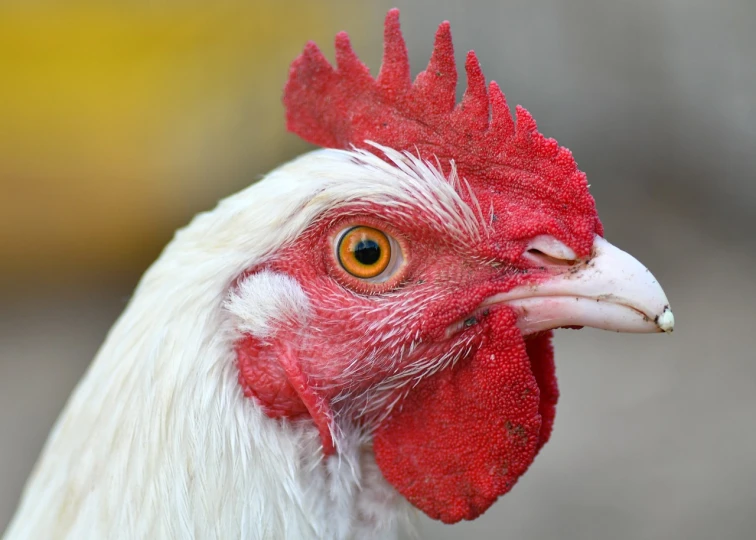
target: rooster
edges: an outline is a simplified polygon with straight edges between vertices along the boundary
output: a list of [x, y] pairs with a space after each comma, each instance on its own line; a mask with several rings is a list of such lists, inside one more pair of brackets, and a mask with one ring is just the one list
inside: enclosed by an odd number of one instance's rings
[[476, 518], [512, 487], [550, 437], [558, 394], [551, 341], [554, 328], [587, 326], [625, 332], [671, 332], [675, 321], [660, 285], [641, 263], [606, 241], [586, 180], [569, 151], [539, 133], [531, 114], [518, 106], [514, 120], [497, 83], [487, 85], [474, 52], [465, 61], [468, 87], [459, 105], [454, 97], [457, 79], [449, 23], [439, 25], [429, 66], [412, 81], [397, 9], [386, 15], [383, 66], [375, 79], [357, 58], [345, 33], [337, 35], [335, 69], [312, 42], [292, 64], [284, 95], [288, 129], [321, 147], [284, 165], [181, 229], [147, 273], [65, 408], [28, 483], [5, 539], [74, 538], [390, 538], [412, 525], [413, 507], [447, 524]]

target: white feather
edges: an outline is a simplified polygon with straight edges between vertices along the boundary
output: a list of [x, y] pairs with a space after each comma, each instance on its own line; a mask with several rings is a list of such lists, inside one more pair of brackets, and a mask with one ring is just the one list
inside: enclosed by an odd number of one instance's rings
[[232, 345], [241, 332], [266, 337], [286, 317], [307, 318], [308, 300], [293, 278], [265, 272], [241, 281], [236, 292], [229, 297], [231, 286], [244, 270], [265, 261], [325, 212], [345, 204], [424, 207], [433, 226], [466, 240], [478, 233], [478, 219], [438, 168], [416, 157], [381, 147], [392, 163], [363, 151], [318, 150], [275, 170], [262, 181], [221, 202], [215, 210], [197, 216], [189, 226], [178, 232], [156, 263], [145, 274], [124, 314], [118, 320], [60, 416], [25, 490], [18, 511], [5, 534], [6, 540], [53, 538], [255, 538], [393, 538], [414, 514], [407, 503], [385, 482], [364, 442], [345, 433], [339, 443], [339, 454], [322, 462], [317, 431], [308, 423], [287, 423], [266, 418], [253, 401], [242, 396]]
[[242, 334], [249, 334], [258, 338], [267, 338], [283, 325], [298, 327], [306, 325], [309, 317], [309, 302], [301, 286], [292, 277], [267, 270], [263, 270], [246, 277], [237, 284], [237, 288], [231, 291], [225, 305], [225, 309], [236, 318], [237, 323], [236, 330]]

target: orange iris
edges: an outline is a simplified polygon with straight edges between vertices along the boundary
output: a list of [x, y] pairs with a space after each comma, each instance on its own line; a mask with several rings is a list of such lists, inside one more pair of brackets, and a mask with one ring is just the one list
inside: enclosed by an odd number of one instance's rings
[[346, 271], [357, 278], [368, 279], [379, 276], [388, 266], [391, 259], [391, 246], [387, 235], [376, 229], [364, 226], [358, 226], [348, 230], [339, 241], [337, 251], [340, 264]]

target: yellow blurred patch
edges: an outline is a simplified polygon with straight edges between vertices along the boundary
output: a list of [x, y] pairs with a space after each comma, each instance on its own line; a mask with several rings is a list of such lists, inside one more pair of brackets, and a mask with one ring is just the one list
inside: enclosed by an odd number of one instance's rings
[[359, 11], [346, 3], [298, 0], [241, 1], [180, 3], [152, 7], [133, 3], [71, 3], [47, 7], [38, 4], [0, 7], [0, 239], [1, 273], [39, 275], [34, 270], [77, 273], [82, 267], [102, 269], [140, 267], [190, 213], [213, 204], [213, 200], [253, 181], [255, 177], [303, 146], [286, 134], [280, 96], [290, 63], [309, 38], [327, 46], [337, 30], [349, 28], [359, 44], [361, 32], [354, 30]]

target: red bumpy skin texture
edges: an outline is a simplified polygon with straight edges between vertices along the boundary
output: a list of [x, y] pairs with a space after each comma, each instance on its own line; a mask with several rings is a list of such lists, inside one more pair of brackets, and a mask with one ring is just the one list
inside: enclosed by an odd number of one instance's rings
[[[529, 343], [548, 354], [531, 358], [515, 324], [514, 315], [508, 310], [500, 310], [486, 321], [491, 333], [472, 356], [465, 359], [454, 369], [445, 370], [422, 381], [403, 402], [402, 409], [381, 425], [375, 436], [374, 445], [376, 460], [384, 475], [409, 501], [432, 518], [448, 523], [479, 517], [500, 496], [510, 490], [518, 479], [527, 469], [549, 436], [555, 412], [556, 384], [548, 335], [537, 336]], [[539, 383], [545, 383], [545, 389], [539, 389]]]
[[[400, 31], [398, 9], [388, 12], [385, 24], [383, 61], [378, 77], [373, 79], [368, 69], [356, 56], [345, 33], [336, 36], [336, 70], [331, 66], [314, 43], [308, 43], [303, 53], [292, 64], [284, 93], [288, 129], [314, 144], [335, 148], [357, 147], [375, 151], [366, 141], [371, 141], [396, 149], [410, 151], [434, 162], [437, 158], [445, 173], [450, 172], [450, 162], [454, 160], [460, 177], [470, 184], [485, 217], [490, 206], [499, 206], [502, 212], [516, 215], [521, 237], [543, 234], [541, 221], [531, 217], [549, 215], [553, 221], [546, 231], [573, 248], [580, 255], [586, 255], [591, 247], [594, 234], [603, 234], [593, 199], [588, 191], [585, 174], [578, 169], [570, 151], [538, 132], [533, 116], [520, 106], [516, 107], [516, 123], [512, 118], [505, 96], [493, 80], [488, 87], [475, 53], [470, 51], [465, 64], [468, 86], [461, 103], [456, 104], [457, 75], [449, 22], [442, 23], [437, 31], [432, 56], [426, 69], [412, 83], [406, 46]], [[503, 185], [507, 194], [506, 200], [491, 201]]]
[[[326, 455], [334, 450], [328, 426], [345, 418], [373, 430], [376, 460], [389, 483], [429, 516], [448, 522], [475, 518], [512, 487], [550, 435], [558, 394], [549, 332], [524, 339], [517, 328], [515, 316], [506, 306], [479, 315], [457, 338], [444, 339], [444, 328], [473, 312], [485, 297], [549, 277], [522, 259], [532, 237], [550, 234], [574, 250], [578, 257], [588, 257], [595, 235], [603, 233], [584, 174], [578, 170], [570, 152], [539, 133], [531, 114], [518, 106], [514, 122], [502, 92], [494, 82], [487, 86], [476, 56], [471, 51], [466, 60], [468, 87], [460, 104], [455, 103], [457, 76], [448, 22], [440, 24], [429, 66], [412, 81], [405, 44], [400, 31], [397, 9], [387, 13], [383, 64], [376, 80], [356, 56], [345, 33], [336, 36], [336, 69], [330, 65], [312, 42], [292, 64], [284, 95], [288, 128], [312, 143], [331, 148], [362, 148], [383, 156], [369, 141], [414, 154], [439, 166], [448, 178], [455, 167], [461, 182], [460, 197], [479, 214], [483, 233], [474, 245], [454, 245], [436, 231], [422, 231], [424, 215], [404, 216], [404, 220], [367, 212], [369, 226], [391, 230], [411, 248], [406, 274], [394, 290], [371, 294], [338, 279], [339, 267], [328, 260], [330, 227], [340, 216], [324, 216], [265, 267], [291, 276], [303, 287], [313, 310], [311, 343], [287, 350], [285, 334], [265, 346], [250, 339], [237, 344], [241, 382], [246, 394], [256, 398], [271, 417], [312, 418], [321, 434]], [[398, 388], [399, 403], [370, 392], [397, 370], [433, 365], [452, 347], [467, 351], [452, 365], [411, 381], [412, 385]], [[342, 397], [360, 396], [375, 403], [393, 403], [373, 424], [368, 417], [348, 418], [351, 413], [371, 404], [364, 402], [350, 408]], [[340, 376], [361, 361], [370, 369], [358, 382]], [[392, 363], [401, 347], [416, 350], [403, 366]], [[366, 224], [359, 209], [348, 215], [357, 224]], [[382, 337], [391, 334], [397, 342], [390, 350]], [[329, 355], [328, 372], [322, 365], [320, 353]]]

